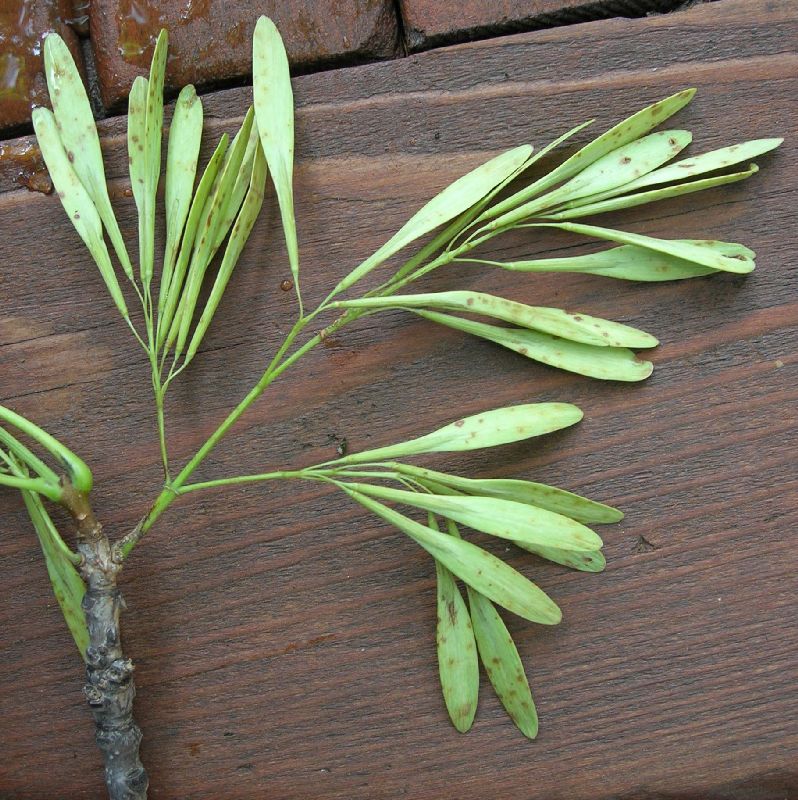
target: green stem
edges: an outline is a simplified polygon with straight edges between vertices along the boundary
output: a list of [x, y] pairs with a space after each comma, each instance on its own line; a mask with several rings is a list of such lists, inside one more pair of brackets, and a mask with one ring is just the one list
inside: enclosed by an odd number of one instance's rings
[[47, 432], [24, 417], [1, 405], [0, 406], [0, 421], [12, 425], [38, 443], [58, 460], [67, 472], [72, 483], [79, 490], [87, 493], [91, 490], [93, 481], [91, 472], [86, 464], [76, 455]]
[[49, 483], [42, 479], [36, 478], [21, 477], [13, 475], [0, 474], [0, 485], [39, 493], [54, 502], [61, 502], [62, 492], [60, 488]]
[[129, 316], [125, 316], [124, 319], [131, 331], [137, 341], [142, 348], [145, 352], [149, 352], [147, 345], [142, 338], [136, 329], [131, 320]]
[[163, 389], [158, 385], [154, 385], [159, 442], [162, 463], [165, 482], [169, 484], [170, 478], [168, 451], [166, 441], [164, 406], [164, 396]]
[[182, 495], [190, 492], [212, 488], [258, 482], [272, 480], [302, 478], [311, 478], [315, 477], [312, 469], [307, 470], [285, 471], [278, 471], [267, 473], [245, 475], [207, 481], [184, 485], [178, 490], [178, 494]]
[[282, 362], [280, 360], [303, 327], [302, 323], [297, 323], [260, 379], [250, 391], [228, 415], [181, 471], [172, 484], [172, 488], [179, 491], [187, 479], [210, 453], [231, 427], [260, 396], [273, 381], [301, 357], [316, 346], [329, 334], [341, 327], [353, 315], [345, 314], [325, 330], [314, 336]]
[[[332, 292], [311, 314], [301, 317], [293, 327], [259, 380], [247, 394], [214, 431], [172, 482], [168, 481], [147, 515], [131, 533], [118, 542], [115, 551], [119, 559], [125, 558], [138, 541], [181, 493], [233, 483], [271, 479], [248, 476], [192, 484], [190, 490], [185, 483], [229, 430], [252, 404], [259, 398], [272, 382], [304, 355], [315, 347], [329, 335], [368, 312], [360, 309], [349, 309], [331, 324], [315, 335], [288, 357], [282, 360], [299, 334], [318, 314], [327, 309], [336, 292]], [[414, 271], [411, 270], [419, 261], [415, 258], [410, 260], [400, 272], [391, 280], [371, 291], [369, 295], [389, 295], [413, 281], [441, 266], [450, 263], [477, 245], [470, 243], [465, 243], [453, 251], [446, 250], [428, 264]], [[264, 475], [276, 476], [284, 473], [264, 473]]]
[[249, 408], [275, 379], [304, 355], [319, 344], [327, 336], [359, 316], [358, 312], [351, 311], [344, 314], [329, 326], [318, 333], [284, 360], [280, 361], [298, 335], [318, 313], [319, 309], [311, 314], [300, 319], [291, 330], [260, 379], [210, 436], [172, 482], [165, 485], [149, 512], [140, 522], [133, 531], [118, 542], [114, 549], [116, 559], [121, 560], [125, 558], [141, 538], [182, 492], [188, 479], [245, 411]]

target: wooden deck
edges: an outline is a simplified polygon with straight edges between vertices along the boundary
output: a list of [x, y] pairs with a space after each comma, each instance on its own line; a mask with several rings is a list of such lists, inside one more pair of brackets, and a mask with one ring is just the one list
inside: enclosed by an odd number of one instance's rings
[[[579, 403], [586, 415], [579, 427], [536, 443], [429, 462], [468, 474], [531, 477], [586, 493], [625, 509], [625, 522], [603, 529], [609, 568], [601, 576], [576, 573], [511, 552], [504, 554], [562, 604], [564, 623], [552, 630], [509, 619], [542, 717], [540, 737], [529, 743], [513, 727], [484, 681], [475, 728], [463, 737], [448, 724], [438, 688], [434, 648], [434, 570], [428, 556], [406, 539], [329, 490], [290, 484], [195, 495], [175, 506], [136, 552], [124, 577], [126, 648], [137, 662], [138, 709], [153, 798], [391, 799], [648, 800], [769, 800], [798, 798], [798, 567], [793, 540], [797, 525], [798, 241], [795, 234], [798, 122], [798, 7], [789, 0], [722, 0], [674, 16], [599, 22], [445, 48], [395, 61], [297, 78], [297, 209], [306, 299], [311, 302], [382, 242], [432, 193], [494, 152], [525, 141], [541, 146], [585, 118], [596, 117], [598, 129], [683, 86], [698, 86], [698, 97], [673, 122], [694, 132], [693, 153], [749, 138], [782, 135], [788, 140], [750, 181], [619, 214], [612, 220], [649, 235], [740, 240], [757, 250], [758, 271], [746, 278], [726, 276], [660, 285], [627, 285], [585, 276], [523, 278], [494, 270], [437, 274], [427, 287], [473, 287], [541, 305], [556, 305], [629, 322], [660, 336], [654, 376], [642, 385], [605, 384], [551, 370], [489, 345], [399, 314], [364, 321], [325, 342], [250, 412], [202, 471], [208, 477], [331, 459], [343, 438], [354, 450], [423, 431], [458, 415], [501, 404], [555, 399]], [[0, 401], [48, 426], [89, 461], [96, 477], [95, 505], [109, 532], [125, 533], [148, 507], [160, 480], [147, 370], [55, 198], [1, 186]], [[80, 663], [50, 592], [38, 546], [18, 498], [0, 495], [0, 799], [101, 798], [102, 770], [82, 697]], [[169, 406], [170, 446], [175, 463], [182, 463], [251, 384], [293, 320], [293, 296], [279, 289], [287, 270], [273, 203], [255, 232], [196, 365], [176, 384]], [[128, 241], [135, 241], [134, 206], [125, 195], [124, 119], [102, 124], [116, 203]], [[251, 91], [235, 89], [206, 96], [207, 146], [239, 123]], [[577, 241], [527, 236], [496, 243], [492, 256], [561, 254]]]

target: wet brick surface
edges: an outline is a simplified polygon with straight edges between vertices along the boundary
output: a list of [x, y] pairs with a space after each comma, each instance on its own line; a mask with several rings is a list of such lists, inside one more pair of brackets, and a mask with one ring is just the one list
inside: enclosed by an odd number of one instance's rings
[[170, 32], [170, 50], [166, 81], [173, 89], [189, 83], [207, 85], [244, 78], [251, 72], [251, 37], [258, 15], [265, 14], [272, 17], [281, 31], [292, 64], [299, 69], [312, 69], [329, 64], [348, 63], [396, 55], [398, 28], [394, 3], [390, 0], [272, 0], [268, 2], [245, 2], [235, 0], [94, 0], [91, 10], [90, 33], [103, 101], [108, 108], [117, 108], [124, 99], [135, 76], [144, 73], [149, 64], [156, 36], [162, 27]]
[[0, 0], [0, 136], [12, 134], [16, 129], [29, 123], [32, 106], [47, 104], [46, 84], [43, 72], [42, 39], [47, 32], [56, 31], [62, 35], [70, 46], [78, 62], [82, 61], [77, 38], [66, 22], [72, 18], [73, 10], [70, 2], [54, 0]]

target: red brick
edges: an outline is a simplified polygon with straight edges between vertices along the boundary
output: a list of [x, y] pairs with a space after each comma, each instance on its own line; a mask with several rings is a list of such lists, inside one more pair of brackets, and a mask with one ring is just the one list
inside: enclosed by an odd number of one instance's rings
[[170, 51], [166, 84], [175, 89], [188, 83], [203, 85], [245, 77], [251, 72], [251, 36], [257, 19], [262, 13], [272, 17], [283, 35], [290, 60], [295, 67], [306, 68], [327, 63], [378, 58], [394, 54], [398, 37], [396, 15], [393, 0], [264, 0], [257, 2], [232, 0], [93, 0], [90, 19], [91, 37], [103, 101], [109, 108], [118, 105], [127, 95], [133, 79], [148, 68], [156, 36], [161, 28], [167, 28], [170, 36]]
[[[89, 16], [91, 0], [71, 0], [71, 13], [68, 21], [70, 25], [80, 37], [87, 37], [89, 34]], [[63, 0], [67, 2], [70, 0]]]
[[76, 36], [66, 23], [72, 13], [71, 4], [66, 0], [0, 0], [0, 134], [29, 123], [32, 106], [48, 104], [46, 84], [43, 72], [42, 39], [47, 32], [56, 31], [67, 41], [78, 63], [82, 64]]
[[680, 0], [490, 0], [399, 0], [403, 20], [406, 46], [412, 51], [426, 49], [437, 45], [475, 38], [484, 38], [492, 34], [514, 32], [615, 16], [642, 16], [651, 11], [667, 11], [678, 5]]

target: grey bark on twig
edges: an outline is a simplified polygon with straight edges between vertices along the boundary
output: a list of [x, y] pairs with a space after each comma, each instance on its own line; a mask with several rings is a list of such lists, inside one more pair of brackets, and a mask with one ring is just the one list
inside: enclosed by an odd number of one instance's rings
[[86, 654], [86, 683], [84, 691], [94, 717], [96, 729], [95, 738], [104, 760], [106, 782], [110, 800], [147, 800], [148, 777], [138, 755], [142, 734], [133, 716], [135, 689], [132, 661], [122, 651], [119, 618], [125, 604], [116, 582], [122, 565], [114, 560], [111, 546], [84, 495], [74, 492], [67, 504], [78, 526], [78, 551], [84, 558], [81, 571], [87, 587], [82, 605], [85, 612], [90, 641]]

